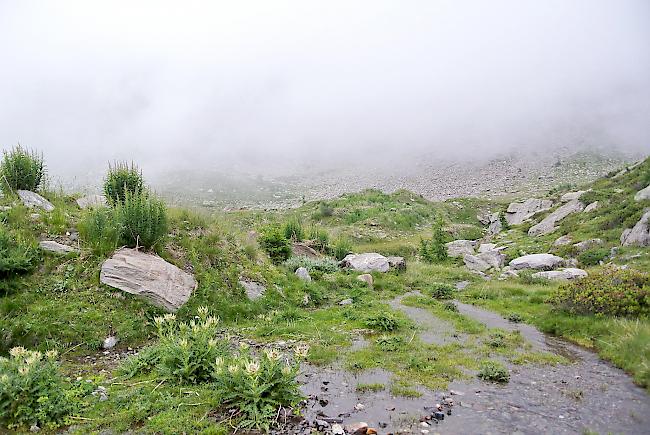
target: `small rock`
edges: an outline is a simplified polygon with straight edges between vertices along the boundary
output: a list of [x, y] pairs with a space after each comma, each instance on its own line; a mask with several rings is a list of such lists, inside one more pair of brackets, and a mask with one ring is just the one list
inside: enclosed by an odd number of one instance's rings
[[374, 281], [372, 275], [368, 274], [362, 274], [357, 277], [357, 280], [364, 282], [370, 287], [372, 288], [374, 283]]
[[339, 302], [339, 305], [343, 306], [348, 305], [349, 305], [353, 304], [353, 300], [349, 298], [347, 299], [345, 299]]
[[368, 428], [368, 424], [364, 422], [360, 422], [356, 423], [353, 423], [346, 426], [345, 430], [346, 430], [347, 434], [352, 435], [363, 435], [367, 433]]
[[393, 270], [402, 271], [406, 270], [406, 262], [404, 258], [403, 257], [395, 256], [390, 256], [392, 257], [387, 257], [390, 269]]
[[29, 208], [41, 208], [46, 211], [49, 212], [53, 211], [55, 207], [46, 199], [37, 193], [26, 190], [17, 190], [17, 193], [25, 206]]
[[650, 185], [645, 188], [637, 192], [634, 197], [634, 200], [637, 201], [649, 200], [650, 198]]
[[356, 411], [360, 411], [366, 408], [365, 407], [362, 403], [357, 403], [354, 408]]
[[599, 201], [595, 201], [590, 204], [587, 205], [583, 211], [585, 213], [589, 213], [599, 208]]
[[295, 271], [295, 275], [300, 279], [307, 282], [311, 282], [312, 279], [308, 271], [305, 267], [300, 267]]
[[74, 252], [78, 252], [78, 249], [73, 247], [61, 244], [55, 241], [46, 240], [39, 242], [39, 247], [44, 250], [50, 252], [63, 255]]
[[444, 420], [445, 416], [445, 414], [444, 413], [440, 411], [437, 411], [433, 413], [433, 417], [437, 420]]
[[460, 281], [455, 284], [455, 288], [458, 290], [462, 290], [466, 288], [470, 283], [469, 281]]
[[558, 238], [554, 241], [553, 246], [557, 247], [560, 246], [564, 246], [572, 243], [573, 240], [569, 235], [565, 235]]
[[40, 427], [38, 425], [34, 424], [30, 426], [30, 432], [38, 432], [40, 431]]
[[332, 425], [331, 430], [333, 435], [345, 435], [345, 431], [341, 424], [340, 424], [337, 423]]
[[252, 281], [248, 281], [240, 277], [239, 283], [245, 290], [247, 296], [250, 300], [254, 300], [258, 299], [263, 296], [266, 291], [266, 287], [261, 284]]
[[110, 349], [114, 347], [119, 341], [118, 337], [112, 336], [108, 336], [110, 337], [105, 338], [102, 344], [102, 348], [105, 349]]

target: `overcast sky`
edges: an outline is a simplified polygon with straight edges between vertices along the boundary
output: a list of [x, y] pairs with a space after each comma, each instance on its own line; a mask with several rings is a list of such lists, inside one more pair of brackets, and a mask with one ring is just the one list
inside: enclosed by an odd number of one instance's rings
[[191, 162], [209, 166], [218, 162], [247, 161], [256, 164], [282, 160], [344, 161], [364, 154], [393, 159], [426, 151], [445, 156], [485, 156], [518, 148], [606, 146], [641, 152], [650, 150], [650, 0], [552, 0], [474, 1], [452, 0], [282, 1], [54, 1], [0, 0], [0, 146], [7, 148], [18, 142], [43, 151], [51, 169], [72, 166], [85, 168], [114, 159], [135, 159], [145, 165], [171, 166]]

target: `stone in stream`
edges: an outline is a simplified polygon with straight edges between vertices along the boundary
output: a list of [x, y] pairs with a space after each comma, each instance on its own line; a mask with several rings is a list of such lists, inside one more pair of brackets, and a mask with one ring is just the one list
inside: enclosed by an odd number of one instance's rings
[[140, 296], [148, 300], [153, 304], [169, 311], [175, 311], [187, 301], [198, 284], [193, 276], [170, 263], [155, 255], [144, 253], [135, 249], [123, 248], [115, 252], [112, 257], [102, 264], [100, 275], [100, 282], [128, 293]]
[[462, 240], [462, 239], [446, 243], [447, 253], [449, 257], [462, 257], [465, 255], [473, 255], [475, 252], [476, 241], [468, 240]]
[[550, 280], [554, 280], [565, 281], [577, 279], [585, 277], [588, 275], [586, 271], [576, 268], [565, 268], [565, 269], [554, 271], [543, 271], [535, 273], [531, 276], [534, 278], [542, 278]]
[[538, 254], [531, 254], [513, 259], [509, 264], [513, 270], [531, 269], [540, 270], [552, 270], [564, 264], [564, 259], [558, 256], [546, 253], [542, 253]]
[[534, 198], [530, 198], [523, 202], [514, 202], [509, 205], [505, 217], [506, 221], [511, 225], [518, 225], [529, 219], [538, 213], [548, 210], [552, 207], [553, 203], [551, 200], [545, 200]]
[[41, 208], [46, 211], [49, 212], [53, 211], [55, 207], [46, 199], [40, 195], [34, 192], [26, 190], [18, 190], [17, 193], [25, 206], [29, 208]]
[[44, 250], [50, 252], [63, 255], [74, 252], [80, 252], [77, 248], [61, 244], [55, 241], [46, 240], [39, 242], [39, 247]]
[[528, 232], [528, 236], [537, 236], [549, 234], [553, 232], [557, 229], [556, 224], [567, 216], [573, 213], [582, 211], [585, 205], [576, 199], [565, 204], [560, 207], [546, 217], [539, 223], [531, 227]]
[[621, 246], [650, 246], [650, 209], [647, 209], [641, 218], [632, 229], [625, 229], [621, 236]]
[[300, 279], [307, 282], [311, 282], [312, 279], [308, 271], [305, 267], [300, 267], [295, 271], [295, 275]]
[[387, 258], [377, 253], [364, 253], [362, 254], [349, 254], [339, 263], [340, 267], [347, 268], [366, 273], [371, 272], [388, 272], [391, 267]]
[[650, 200], [650, 185], [645, 188], [639, 191], [635, 194], [634, 199], [636, 201]]
[[94, 195], [89, 195], [81, 197], [76, 200], [77, 205], [82, 209], [101, 207], [105, 207], [107, 205], [107, 201], [106, 196], [102, 195], [92, 194]]

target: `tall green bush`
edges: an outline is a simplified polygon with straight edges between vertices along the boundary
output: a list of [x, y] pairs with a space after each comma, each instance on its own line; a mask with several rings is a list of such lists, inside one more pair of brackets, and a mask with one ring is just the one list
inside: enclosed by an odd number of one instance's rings
[[117, 221], [121, 229], [122, 237], [122, 241], [125, 245], [130, 247], [141, 246], [149, 249], [161, 241], [168, 231], [167, 211], [164, 202], [151, 193], [145, 190], [133, 193], [127, 190], [123, 201], [117, 202], [115, 210]]
[[433, 223], [432, 234], [432, 239], [421, 239], [420, 244], [420, 255], [423, 260], [430, 263], [442, 262], [447, 259], [448, 256], [446, 247], [447, 237], [444, 231], [444, 222], [441, 216], [437, 216]]
[[44, 161], [42, 155], [30, 150], [25, 149], [18, 145], [9, 151], [5, 151], [0, 166], [0, 185], [5, 192], [10, 192], [16, 190], [28, 190], [33, 191], [37, 190], [43, 180], [45, 173]]
[[259, 243], [263, 250], [264, 249], [275, 264], [279, 264], [287, 260], [291, 255], [292, 251], [290, 242], [285, 236], [285, 232], [276, 226], [270, 226], [263, 229], [259, 238]]
[[104, 181], [104, 193], [110, 204], [115, 205], [124, 201], [126, 198], [127, 193], [134, 195], [144, 190], [144, 183], [142, 173], [135, 164], [131, 163], [130, 167], [126, 162], [117, 162], [109, 166], [109, 170]]

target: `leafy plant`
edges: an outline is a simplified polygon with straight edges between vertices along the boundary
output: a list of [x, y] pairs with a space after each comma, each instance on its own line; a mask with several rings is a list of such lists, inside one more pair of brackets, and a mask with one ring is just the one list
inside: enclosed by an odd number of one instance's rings
[[312, 227], [309, 234], [309, 238], [313, 241], [313, 248], [322, 253], [327, 253], [329, 250], [329, 233], [324, 229], [316, 227]]
[[20, 239], [16, 239], [9, 231], [5, 230], [3, 226], [0, 226], [0, 293], [8, 292], [11, 279], [22, 274], [31, 272], [34, 268], [38, 259], [38, 250], [35, 244]]
[[138, 191], [134, 193], [127, 190], [123, 201], [117, 203], [115, 211], [120, 228], [122, 242], [129, 247], [142, 246], [149, 249], [158, 243], [167, 233], [168, 224], [166, 207], [163, 201], [159, 199], [147, 191]]
[[523, 321], [523, 319], [521, 315], [517, 313], [514, 312], [509, 314], [508, 313], [507, 320], [513, 323], [519, 323]]
[[335, 240], [332, 248], [333, 254], [336, 259], [340, 261], [346, 256], [352, 252], [353, 247], [350, 241], [344, 237], [340, 237]]
[[279, 264], [288, 259], [291, 255], [292, 251], [290, 241], [285, 237], [285, 233], [277, 226], [270, 226], [263, 229], [259, 238], [258, 241], [260, 245], [267, 253], [271, 259], [275, 264]]
[[109, 170], [104, 181], [104, 193], [109, 203], [115, 205], [126, 200], [127, 192], [132, 195], [136, 195], [144, 190], [144, 183], [142, 173], [132, 162], [130, 166], [125, 162], [117, 162], [113, 165], [109, 165]]
[[477, 375], [482, 380], [501, 383], [505, 383], [509, 382], [510, 376], [508, 370], [500, 363], [496, 361], [488, 361], [483, 362]]
[[14, 190], [26, 190], [35, 191], [41, 183], [45, 174], [45, 168], [42, 155], [35, 152], [25, 149], [18, 145], [9, 152], [5, 151], [0, 166], [0, 185], [5, 192], [10, 192]]
[[445, 283], [437, 283], [435, 282], [428, 285], [426, 289], [427, 293], [431, 295], [434, 299], [449, 299], [453, 298], [455, 287], [452, 285]]
[[610, 250], [606, 248], [595, 248], [584, 251], [580, 254], [577, 258], [580, 263], [585, 266], [593, 266], [597, 265], [602, 261], [609, 257], [610, 253]]
[[323, 258], [295, 257], [291, 257], [283, 263], [289, 270], [294, 271], [300, 267], [305, 267], [310, 273], [316, 271], [327, 273], [331, 273], [339, 271], [338, 262], [330, 258]]
[[646, 315], [650, 313], [650, 274], [630, 269], [623, 270], [614, 268], [608, 268], [592, 273], [588, 276], [579, 280], [572, 281], [559, 287], [549, 298], [550, 303], [571, 313], [578, 314], [591, 314], [625, 316], [635, 316]]
[[55, 359], [57, 355], [53, 350], [44, 354], [36, 351], [28, 351], [21, 347], [11, 348], [9, 358], [0, 357], [0, 423], [9, 428], [17, 428], [24, 425], [33, 424], [55, 426], [63, 421], [64, 417], [73, 409], [73, 405], [69, 399], [66, 386]]
[[366, 326], [369, 328], [380, 331], [388, 332], [397, 330], [400, 326], [400, 321], [395, 315], [390, 312], [381, 312], [369, 316], [365, 321]]
[[[246, 353], [228, 358], [219, 358], [215, 359], [214, 382], [215, 388], [222, 399], [224, 405], [237, 411], [240, 417], [238, 427], [245, 429], [255, 429], [268, 432], [278, 412], [278, 408], [283, 406], [290, 407], [297, 405], [302, 399], [298, 383], [296, 379], [299, 367], [297, 362], [291, 363], [285, 360], [279, 352], [272, 350], [267, 350], [262, 357], [254, 358]], [[307, 351], [305, 347], [296, 353], [302, 358], [306, 357]]]
[[86, 211], [78, 225], [79, 233], [81, 239], [86, 245], [90, 247], [92, 254], [98, 256], [106, 256], [116, 249], [121, 239], [122, 230], [116, 218], [116, 214], [114, 210], [109, 208], [93, 208]]
[[405, 342], [403, 338], [399, 336], [385, 336], [385, 335], [378, 338], [376, 342], [377, 346], [383, 351], [388, 352], [393, 352], [398, 350], [404, 346]]
[[301, 221], [295, 218], [288, 221], [284, 224], [283, 229], [284, 235], [286, 239], [301, 242], [304, 238], [304, 231]]

